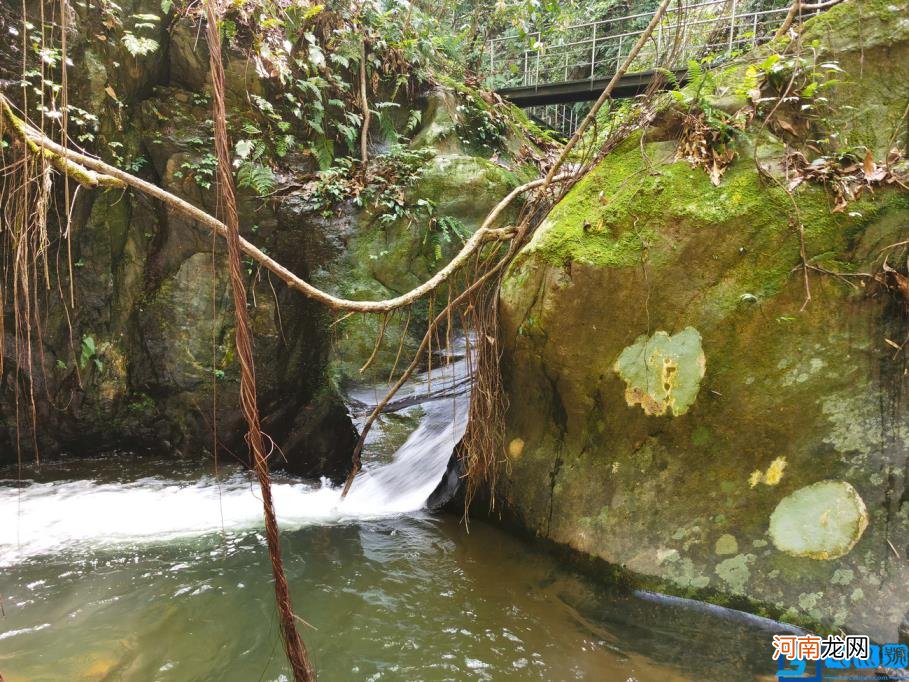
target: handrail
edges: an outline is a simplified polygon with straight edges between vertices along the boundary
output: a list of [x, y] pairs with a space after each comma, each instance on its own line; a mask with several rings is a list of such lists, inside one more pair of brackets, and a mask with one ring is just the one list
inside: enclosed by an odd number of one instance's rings
[[[556, 83], [593, 81], [609, 77], [633, 41], [628, 39], [641, 34], [642, 28], [614, 32], [623, 23], [654, 16], [652, 11], [576, 24], [558, 29], [544, 37], [538, 30], [522, 39], [516, 35], [498, 36], [487, 41], [485, 47], [488, 54], [486, 81], [490, 88], [533, 87]], [[655, 68], [679, 69], [692, 58], [699, 58], [710, 49], [719, 57], [729, 58], [739, 50], [750, 49], [772, 36], [771, 25], [783, 20], [789, 9], [788, 2], [769, 9], [745, 10], [746, 0], [705, 0], [671, 8], [652, 37], [648, 49], [639, 56], [634, 70], [639, 72]]]

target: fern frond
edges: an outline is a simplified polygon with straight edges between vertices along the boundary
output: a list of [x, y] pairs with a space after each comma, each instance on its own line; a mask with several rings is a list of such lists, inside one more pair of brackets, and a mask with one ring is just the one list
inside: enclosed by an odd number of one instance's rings
[[268, 167], [257, 163], [246, 162], [241, 164], [237, 172], [236, 182], [238, 187], [250, 189], [258, 196], [264, 196], [269, 194], [274, 190], [276, 183], [276, 178], [272, 170]]

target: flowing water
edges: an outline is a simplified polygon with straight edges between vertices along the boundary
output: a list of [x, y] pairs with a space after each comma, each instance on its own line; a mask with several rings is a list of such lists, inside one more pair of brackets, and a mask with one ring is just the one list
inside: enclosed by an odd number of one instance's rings
[[[296, 611], [311, 625], [300, 628], [322, 680], [608, 680], [648, 682], [753, 679], [770, 674], [770, 623], [602, 585], [569, 569], [542, 550], [483, 522], [472, 522], [469, 533], [456, 517], [425, 511], [425, 502], [442, 476], [467, 414], [464, 360], [451, 364], [445, 376], [421, 377], [408, 388], [369, 441], [370, 460], [345, 501], [333, 486], [278, 478], [273, 488]], [[0, 676], [7, 682], [52, 680], [221, 681], [287, 680], [279, 641], [258, 494], [250, 475], [238, 467], [223, 467], [215, 477], [211, 466], [122, 456], [51, 466], [20, 479], [14, 472], [0, 473], [0, 530]], [[356, 414], [361, 421], [375, 395], [366, 390], [351, 394]], [[416, 426], [403, 445], [401, 434]]]

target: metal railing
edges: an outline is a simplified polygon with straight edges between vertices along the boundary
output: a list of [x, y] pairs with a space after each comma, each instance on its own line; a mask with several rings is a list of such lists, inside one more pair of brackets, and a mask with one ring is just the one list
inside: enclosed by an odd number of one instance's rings
[[571, 136], [578, 126], [581, 120], [589, 110], [591, 105], [588, 101], [584, 103], [560, 104], [541, 105], [527, 108], [528, 115], [533, 119], [544, 126], [559, 133], [566, 138]]
[[[488, 40], [486, 46], [486, 85], [492, 89], [539, 86], [567, 82], [593, 81], [611, 77], [622, 63], [654, 14], [650, 12], [568, 26], [544, 34], [539, 32], [526, 36], [508, 35]], [[749, 0], [705, 0], [697, 3], [672, 6], [665, 14], [648, 42], [632, 63], [629, 73], [638, 73], [657, 68], [684, 69], [689, 60], [710, 57], [725, 60], [750, 49], [770, 38], [787, 15], [789, 2], [783, 0], [780, 7], [749, 11]]]

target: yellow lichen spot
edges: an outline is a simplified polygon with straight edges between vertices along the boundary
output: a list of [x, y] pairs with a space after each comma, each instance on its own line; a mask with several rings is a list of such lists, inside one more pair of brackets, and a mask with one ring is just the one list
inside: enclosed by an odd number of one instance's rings
[[760, 483], [770, 486], [777, 486], [783, 477], [783, 472], [787, 465], [787, 460], [783, 457], [778, 457], [771, 462], [766, 471], [762, 473], [759, 469], [752, 472], [749, 478], [749, 484], [752, 489]]
[[763, 481], [766, 485], [773, 486], [777, 485], [782, 478], [783, 472], [787, 465], [787, 460], [783, 457], [778, 457], [771, 463], [763, 477]]
[[508, 454], [511, 459], [518, 459], [522, 455], [525, 444], [522, 438], [515, 438], [510, 441], [508, 448]]

